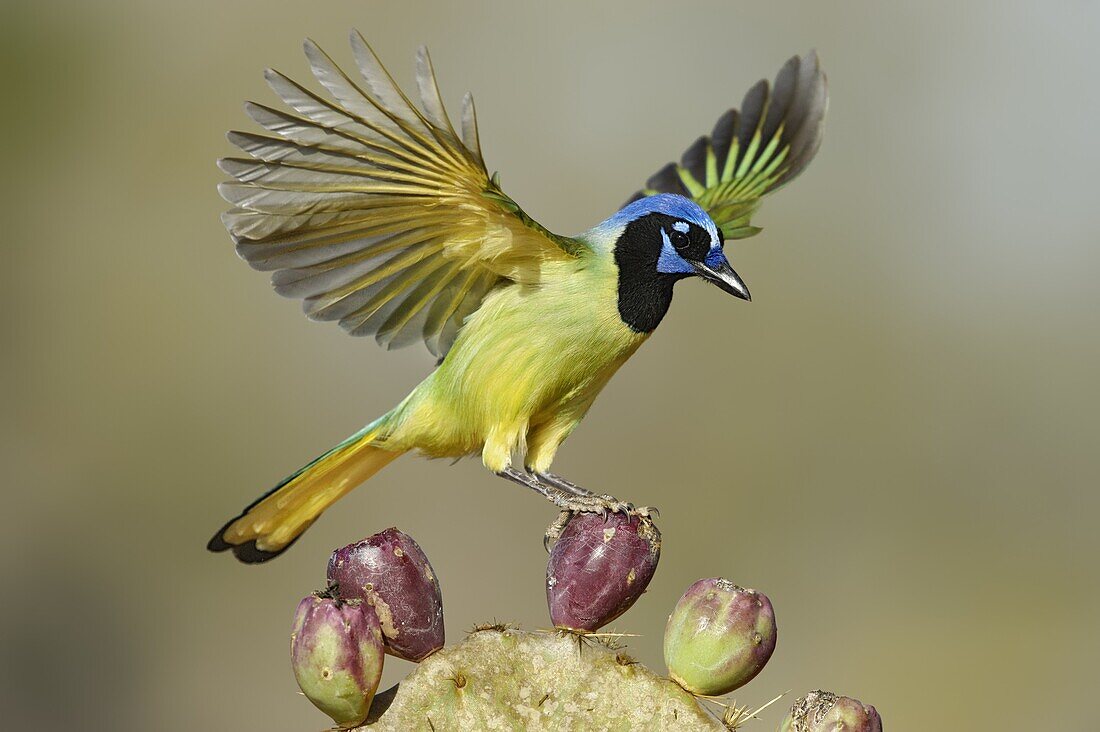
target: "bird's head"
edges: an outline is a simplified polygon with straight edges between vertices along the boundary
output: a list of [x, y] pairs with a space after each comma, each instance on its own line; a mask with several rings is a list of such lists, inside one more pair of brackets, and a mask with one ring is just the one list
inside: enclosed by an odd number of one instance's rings
[[680, 279], [698, 276], [740, 299], [751, 300], [747, 287], [731, 266], [723, 251], [724, 241], [722, 234], [703, 208], [688, 198], [672, 194], [657, 194], [633, 201], [589, 233], [587, 238], [605, 244], [613, 253], [619, 272], [619, 309], [624, 322], [637, 331], [647, 332], [656, 327], [670, 304], [673, 284]]

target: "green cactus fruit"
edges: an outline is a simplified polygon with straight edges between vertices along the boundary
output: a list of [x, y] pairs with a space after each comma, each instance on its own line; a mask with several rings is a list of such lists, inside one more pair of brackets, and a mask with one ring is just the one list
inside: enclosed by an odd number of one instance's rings
[[406, 732], [410, 730], [602, 730], [647, 730], [724, 732], [726, 728], [691, 695], [676, 684], [651, 672], [621, 651], [566, 633], [522, 631], [499, 625], [480, 628], [462, 642], [432, 654], [393, 689], [378, 694], [363, 732]]
[[809, 693], [795, 701], [789, 714], [782, 724], [779, 732], [882, 732], [883, 728], [881, 719], [876, 709], [850, 697], [840, 697], [835, 694], [818, 690]]
[[293, 672], [300, 688], [309, 700], [342, 727], [354, 727], [365, 720], [381, 677], [384, 658], [383, 640], [379, 621], [373, 609], [359, 601], [344, 602], [326, 596], [310, 595], [299, 603], [294, 619], [291, 647]]
[[711, 696], [721, 695], [737, 689], [757, 675], [767, 662], [775, 648], [777, 634], [773, 608], [768, 598], [761, 593], [740, 587], [725, 579], [713, 578], [698, 581], [685, 591], [667, 620], [664, 639], [664, 657], [671, 677], [690, 692]]

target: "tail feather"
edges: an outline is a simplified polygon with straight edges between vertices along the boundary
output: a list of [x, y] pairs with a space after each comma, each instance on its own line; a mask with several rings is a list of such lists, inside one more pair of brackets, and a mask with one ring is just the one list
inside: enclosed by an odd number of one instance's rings
[[376, 421], [297, 471], [251, 504], [238, 516], [227, 522], [208, 543], [207, 549], [214, 552], [232, 551], [236, 558], [245, 563], [263, 563], [286, 551], [309, 526], [334, 502], [376, 473], [401, 454], [371, 444], [381, 429]]

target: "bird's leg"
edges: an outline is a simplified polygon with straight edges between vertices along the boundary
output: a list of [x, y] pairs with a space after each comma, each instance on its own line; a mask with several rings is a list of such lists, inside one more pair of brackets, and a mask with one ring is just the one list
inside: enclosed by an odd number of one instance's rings
[[535, 491], [559, 507], [564, 508], [563, 501], [568, 500], [563, 495], [561, 489], [541, 483], [534, 475], [518, 470], [509, 465], [496, 474], [511, 481]]
[[540, 473], [536, 472], [535, 476], [542, 482], [566, 491], [578, 496], [591, 496], [596, 495], [589, 491], [579, 486], [566, 479], [549, 472]]
[[[560, 484], [543, 479], [542, 475], [521, 471], [509, 466], [497, 474], [537, 492], [563, 510], [578, 512], [586, 511], [602, 513], [608, 511], [627, 513], [634, 510], [633, 505], [619, 501], [610, 495], [595, 495], [571, 483]], [[572, 488], [565, 488], [566, 484]]]

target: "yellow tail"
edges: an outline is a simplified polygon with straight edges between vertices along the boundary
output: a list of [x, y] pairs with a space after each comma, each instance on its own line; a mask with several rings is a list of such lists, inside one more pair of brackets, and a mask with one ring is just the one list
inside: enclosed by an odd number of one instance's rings
[[258, 563], [267, 561], [282, 553], [334, 502], [372, 476], [401, 454], [371, 444], [379, 431], [380, 419], [305, 466], [251, 504], [238, 516], [231, 520], [216, 533], [207, 546], [210, 551], [219, 552], [230, 550], [243, 563]]

